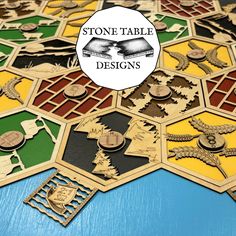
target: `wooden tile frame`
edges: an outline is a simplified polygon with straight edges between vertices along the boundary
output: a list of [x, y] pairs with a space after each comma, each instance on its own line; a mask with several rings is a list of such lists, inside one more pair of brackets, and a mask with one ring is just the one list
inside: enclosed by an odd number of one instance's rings
[[[160, 157], [160, 162], [154, 163], [148, 163], [144, 165], [133, 170], [129, 171], [124, 174], [120, 175], [119, 179], [117, 180], [110, 179], [106, 181], [98, 177], [97, 176], [82, 169], [74, 166], [70, 164], [63, 160], [63, 156], [64, 152], [67, 142], [67, 138], [72, 126], [80, 122], [79, 120], [89, 117], [95, 116], [90, 114], [91, 115], [86, 115], [79, 119], [75, 122], [69, 124], [66, 128], [64, 134], [64, 138], [62, 141], [56, 160], [57, 167], [61, 170], [66, 171], [66, 169], [70, 169], [71, 171], [76, 172], [78, 177], [84, 176], [84, 180], [95, 187], [104, 192], [105, 192], [121, 185], [142, 176], [158, 169], [162, 167], [161, 160], [161, 152], [159, 153]], [[105, 112], [103, 111], [95, 115], [100, 116], [105, 115], [109, 113], [116, 112], [121, 113], [128, 116], [142, 119], [142, 117], [136, 116], [128, 113], [124, 111], [117, 108], [113, 108]], [[161, 137], [161, 129], [159, 124], [150, 120], [146, 120], [151, 124], [156, 125], [159, 129], [159, 136]], [[158, 142], [159, 149], [161, 147], [161, 138], [160, 138]]]
[[[53, 151], [50, 160], [40, 164], [31, 167], [12, 174], [10, 174], [4, 179], [0, 180], [0, 187], [22, 179], [40, 172], [51, 168], [55, 166], [54, 165], [57, 153], [61, 143], [62, 142], [65, 128], [65, 124], [64, 124], [59, 121], [52, 118], [48, 116], [42, 115], [42, 118], [49, 120], [54, 123], [58, 124], [60, 127], [59, 132], [57, 138], [57, 142], [55, 143]], [[28, 108], [22, 108], [10, 112], [4, 113], [4, 114], [0, 116], [0, 118], [4, 118], [24, 111], [31, 113], [35, 115], [41, 115], [41, 113], [39, 113]]]
[[[196, 183], [204, 186], [220, 193], [224, 192], [233, 187], [236, 186], [236, 175], [232, 176], [227, 179], [221, 181], [217, 181], [199, 174], [198, 173], [187, 169], [179, 165], [169, 162], [167, 157], [168, 153], [167, 146], [167, 141], [165, 137], [164, 137], [166, 133], [166, 127], [170, 125], [175, 123], [180, 122], [185, 119], [189, 118], [193, 115], [197, 115], [202, 113], [204, 112], [208, 112], [222, 117], [222, 111], [221, 113], [217, 111], [207, 108], [203, 108], [205, 109], [200, 109], [200, 110], [189, 115], [183, 115], [181, 119], [174, 119], [162, 125], [162, 148], [163, 146], [162, 153], [162, 163], [166, 165], [164, 165], [164, 169], [181, 176], [192, 181]], [[223, 118], [227, 118], [236, 121], [236, 118], [226, 114], [225, 115], [224, 113]]]

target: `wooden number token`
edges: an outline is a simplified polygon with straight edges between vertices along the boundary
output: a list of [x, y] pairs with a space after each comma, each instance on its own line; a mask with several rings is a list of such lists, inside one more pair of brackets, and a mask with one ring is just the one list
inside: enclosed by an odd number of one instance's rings
[[180, 1], [180, 5], [183, 7], [193, 7], [195, 4], [193, 0], [182, 0], [184, 1]]
[[17, 149], [23, 145], [25, 141], [25, 137], [24, 136], [21, 132], [17, 131], [8, 131], [0, 136], [0, 149], [4, 151], [9, 151]]
[[12, 10], [19, 9], [17, 8], [21, 7], [21, 3], [19, 2], [15, 2], [13, 3], [6, 3], [6, 6], [5, 4], [6, 9]]
[[84, 97], [85, 95], [86, 97], [87, 92], [86, 88], [84, 86], [77, 84], [72, 84], [74, 85], [70, 85], [66, 87], [64, 91], [64, 95], [68, 98], [80, 99]]
[[204, 50], [198, 49], [192, 49], [194, 50], [190, 50], [187, 54], [188, 57], [193, 60], [201, 60], [205, 58], [206, 56], [206, 54]]
[[27, 23], [22, 25], [21, 24], [20, 30], [24, 32], [28, 32], [35, 31], [38, 27], [38, 25], [34, 23]]
[[198, 145], [206, 150], [210, 151], [211, 152], [219, 152], [225, 147], [226, 143], [224, 137], [219, 134], [215, 133], [211, 133], [213, 134], [204, 134], [200, 135], [198, 141]]
[[120, 149], [124, 146], [125, 142], [125, 140], [122, 134], [118, 132], [114, 131], [111, 131], [104, 134], [99, 138], [98, 142], [98, 146], [99, 146], [106, 151], [110, 151], [110, 152], [119, 150]]
[[63, 6], [65, 9], [72, 9], [77, 7], [79, 5], [75, 2], [67, 1], [69, 2], [65, 2]]
[[156, 30], [159, 31], [163, 31], [167, 29], [167, 25], [163, 22], [159, 21], [156, 21], [153, 23]]
[[157, 100], [164, 100], [168, 99], [172, 95], [172, 91], [171, 90], [168, 86], [162, 85], [154, 85], [150, 88], [149, 92], [152, 97]]
[[132, 8], [136, 6], [137, 5], [135, 1], [124, 1], [124, 2], [119, 4], [122, 6], [128, 8]]

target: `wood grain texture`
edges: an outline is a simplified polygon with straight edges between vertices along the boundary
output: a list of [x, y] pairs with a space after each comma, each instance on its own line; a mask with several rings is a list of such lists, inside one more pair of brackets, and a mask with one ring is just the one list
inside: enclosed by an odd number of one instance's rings
[[50, 170], [19, 182], [0, 188], [0, 236], [7, 236], [20, 235], [29, 236], [48, 236], [72, 235], [89, 236], [97, 235], [110, 236], [148, 235], [163, 236], [186, 236], [190, 235], [195, 236], [232, 236], [236, 235], [236, 203], [226, 194], [219, 194], [163, 170], [158, 171], [106, 193], [99, 192], [91, 201], [71, 223], [67, 228], [65, 228], [27, 205], [23, 204], [23, 200], [43, 182], [54, 170]]

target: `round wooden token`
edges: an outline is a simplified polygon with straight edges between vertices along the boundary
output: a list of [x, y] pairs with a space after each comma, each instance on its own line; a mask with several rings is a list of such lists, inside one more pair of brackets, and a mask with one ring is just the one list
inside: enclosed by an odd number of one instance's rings
[[180, 1], [180, 5], [183, 7], [193, 7], [195, 4], [193, 0], [182, 0], [184, 1]]
[[226, 143], [224, 137], [219, 134], [215, 133], [211, 133], [209, 134], [204, 134], [200, 135], [198, 141], [198, 145], [202, 148], [211, 152], [219, 152], [225, 147]]
[[156, 21], [153, 23], [156, 30], [159, 31], [163, 31], [167, 29], [167, 24], [163, 23], [165, 22], [158, 21]]
[[13, 10], [17, 9], [21, 7], [21, 3], [19, 2], [15, 2], [13, 3], [6, 3], [5, 6], [6, 9]]
[[119, 4], [122, 6], [128, 8], [132, 8], [136, 6], [138, 4], [134, 1], [124, 1], [124, 2]]
[[72, 9], [77, 7], [79, 5], [75, 2], [68, 2], [70, 1], [66, 2], [63, 4], [63, 7], [66, 9]]
[[206, 56], [206, 52], [204, 50], [200, 49], [192, 49], [194, 50], [190, 50], [187, 54], [188, 57], [193, 60], [201, 60], [205, 58]]
[[4, 151], [9, 151], [17, 149], [23, 145], [25, 141], [25, 137], [24, 136], [21, 132], [17, 131], [8, 131], [0, 136], [0, 149]]
[[124, 145], [125, 143], [125, 139], [121, 133], [115, 131], [112, 131], [105, 133], [99, 138], [98, 142], [98, 146], [105, 150], [106, 151], [112, 152], [120, 150]]
[[77, 99], [84, 98], [82, 97], [86, 96], [87, 92], [86, 88], [84, 86], [77, 84], [72, 84], [74, 85], [70, 85], [66, 87], [64, 91], [64, 95], [68, 98], [72, 98]]
[[35, 31], [38, 27], [38, 25], [34, 23], [27, 23], [22, 25], [21, 24], [20, 30], [24, 32], [28, 32]]
[[171, 97], [172, 93], [171, 89], [167, 86], [163, 85], [154, 85], [150, 88], [149, 92], [152, 97], [157, 100], [165, 100]]

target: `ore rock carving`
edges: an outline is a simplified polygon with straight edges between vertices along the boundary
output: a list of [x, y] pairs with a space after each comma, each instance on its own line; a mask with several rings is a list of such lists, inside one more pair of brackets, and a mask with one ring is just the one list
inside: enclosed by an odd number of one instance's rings
[[236, 152], [235, 153], [236, 148], [227, 148], [227, 143], [225, 139], [222, 135], [231, 133], [236, 131], [236, 125], [230, 125], [228, 124], [215, 126], [206, 124], [200, 119], [193, 117], [189, 122], [192, 127], [204, 134], [192, 135], [189, 134], [183, 135], [167, 134], [167, 140], [175, 142], [187, 142], [192, 140], [198, 137], [197, 146], [199, 147], [184, 146], [176, 148], [169, 150], [168, 158], [172, 158], [174, 157], [178, 160], [184, 158], [194, 158], [198, 159], [202, 161], [208, 165], [218, 168], [219, 170], [225, 178], [229, 178], [227, 174], [222, 167], [219, 158], [213, 153], [219, 153], [220, 156], [230, 157], [235, 156]]

